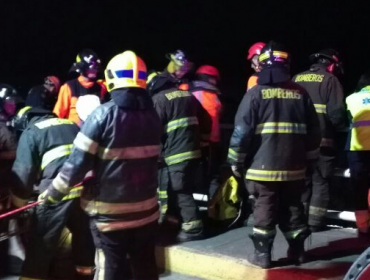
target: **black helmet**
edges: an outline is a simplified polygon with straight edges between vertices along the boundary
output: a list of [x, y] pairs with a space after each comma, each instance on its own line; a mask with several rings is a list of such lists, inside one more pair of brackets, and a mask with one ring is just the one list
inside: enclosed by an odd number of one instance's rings
[[0, 112], [7, 115], [9, 117], [13, 117], [19, 109], [23, 107], [25, 103], [24, 99], [21, 97], [13, 87], [7, 84], [0, 84]]
[[32, 118], [37, 117], [41, 117], [46, 115], [55, 116], [53, 112], [40, 108], [32, 108], [31, 106], [27, 106], [18, 111], [18, 112], [13, 121], [13, 125], [16, 130], [20, 131], [24, 131], [27, 127]]
[[76, 62], [74, 63], [70, 69], [70, 72], [76, 72], [80, 73], [84, 75], [86, 74], [87, 70], [92, 69], [99, 71], [100, 69], [101, 62], [97, 55], [93, 50], [89, 49], [85, 49], [78, 53], [78, 54], [76, 58]]
[[310, 54], [309, 60], [310, 58], [311, 63], [317, 63], [321, 64], [326, 65], [334, 64], [335, 68], [332, 73], [336, 74], [343, 75], [344, 73], [342, 62], [340, 59], [339, 54], [335, 49], [328, 48], [320, 51], [311, 55]]
[[288, 65], [290, 61], [290, 56], [288, 52], [286, 51], [285, 47], [280, 44], [273, 41], [271, 41], [263, 48], [259, 57], [259, 62], [262, 67], [269, 67], [275, 65]]

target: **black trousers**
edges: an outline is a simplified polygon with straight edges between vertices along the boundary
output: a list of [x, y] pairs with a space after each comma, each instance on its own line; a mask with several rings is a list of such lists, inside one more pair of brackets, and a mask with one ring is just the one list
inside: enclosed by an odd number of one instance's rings
[[100, 232], [96, 227], [93, 219], [91, 222], [91, 229], [97, 251], [95, 260], [96, 266], [95, 280], [115, 280], [124, 279], [127, 274], [128, 258], [129, 258], [133, 274], [135, 280], [159, 280], [155, 258], [155, 238], [157, 226], [157, 222], [146, 225], [142, 227], [124, 230], [105, 232]]
[[283, 232], [288, 232], [307, 227], [306, 226], [304, 216], [303, 205], [301, 201], [301, 196], [304, 189], [304, 181], [279, 182], [249, 181], [247, 183], [248, 191], [256, 196], [256, 199], [254, 211], [254, 227], [268, 231], [274, 230], [277, 223]]
[[358, 151], [360, 152], [352, 151], [348, 151], [348, 161], [350, 170], [351, 178], [351, 185], [355, 192], [355, 211], [367, 210], [369, 209], [368, 198], [369, 185], [370, 181], [369, 182], [370, 164], [370, 151]]
[[[200, 160], [190, 160], [182, 163], [162, 167], [159, 171], [159, 187], [161, 195], [161, 206], [162, 208], [166, 206], [166, 199], [167, 201], [167, 214], [181, 218], [182, 224], [187, 224], [188, 231], [200, 231], [199, 224], [200, 217], [197, 205], [193, 197], [195, 176], [198, 172], [200, 164]], [[162, 195], [167, 191], [168, 199]]]
[[329, 204], [330, 199], [329, 186], [329, 182], [333, 175], [334, 171], [335, 161], [334, 152], [332, 149], [327, 151], [321, 149], [318, 161], [311, 174], [306, 177], [306, 189], [302, 196], [302, 201], [305, 207], [308, 218], [308, 224], [312, 226], [323, 226], [325, 223], [325, 217]]
[[72, 232], [72, 254], [74, 259], [74, 263], [76, 267], [76, 272], [81, 271], [77, 274], [88, 274], [86, 270], [92, 271], [94, 267], [95, 248], [89, 226], [89, 218], [86, 214], [80, 207], [80, 199], [74, 199], [61, 202], [55, 205], [37, 206], [36, 210], [32, 218], [30, 237], [30, 241], [26, 248], [26, 257], [22, 271], [22, 277], [37, 279], [48, 279], [50, 271], [50, 267], [58, 247], [58, 242], [64, 227], [66, 227]]

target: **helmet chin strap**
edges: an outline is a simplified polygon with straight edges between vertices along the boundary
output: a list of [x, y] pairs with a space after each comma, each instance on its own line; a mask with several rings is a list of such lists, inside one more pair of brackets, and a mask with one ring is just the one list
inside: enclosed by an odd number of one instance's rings
[[331, 64], [327, 66], [327, 70], [329, 73], [333, 73], [335, 68], [335, 63], [331, 63]]

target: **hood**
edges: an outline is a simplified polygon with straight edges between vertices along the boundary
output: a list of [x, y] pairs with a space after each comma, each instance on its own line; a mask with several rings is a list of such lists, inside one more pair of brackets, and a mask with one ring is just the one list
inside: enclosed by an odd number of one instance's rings
[[266, 85], [271, 84], [282, 83], [287, 81], [290, 80], [291, 76], [290, 77], [289, 69], [285, 66], [280, 65], [276, 65], [271, 67], [265, 68], [263, 68], [261, 72], [257, 74], [258, 78], [258, 85]]
[[124, 109], [137, 110], [145, 110], [153, 108], [153, 104], [152, 100], [146, 90], [141, 88], [135, 88], [131, 87], [131, 88], [118, 89], [111, 92], [111, 96], [114, 103], [119, 107]]

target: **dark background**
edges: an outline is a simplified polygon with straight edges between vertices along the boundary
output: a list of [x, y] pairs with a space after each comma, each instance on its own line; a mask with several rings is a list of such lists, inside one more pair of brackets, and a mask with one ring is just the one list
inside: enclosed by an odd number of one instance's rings
[[96, 51], [102, 59], [104, 65], [116, 54], [130, 48], [143, 58], [149, 69], [162, 70], [166, 65], [165, 53], [181, 48], [191, 52], [197, 65], [205, 63], [212, 64], [220, 69], [222, 77], [221, 87], [224, 94], [237, 100], [243, 95], [248, 77], [252, 72], [245, 58], [250, 45], [257, 41], [267, 41], [274, 39], [285, 44], [292, 53], [292, 73], [305, 70], [309, 66], [308, 55], [325, 47], [335, 47], [342, 55], [346, 74], [343, 82], [347, 94], [351, 93], [360, 75], [370, 67], [369, 53], [370, 49], [370, 10], [365, 3], [361, 5], [354, 1], [284, 1], [183, 1], [86, 1], [76, 0], [72, 1], [2, 0], [0, 4], [0, 82], [8, 83], [19, 88], [25, 93], [31, 86], [42, 82], [44, 76], [53, 74], [65, 79], [69, 78], [68, 71], [78, 52], [84, 48], [90, 48]]

